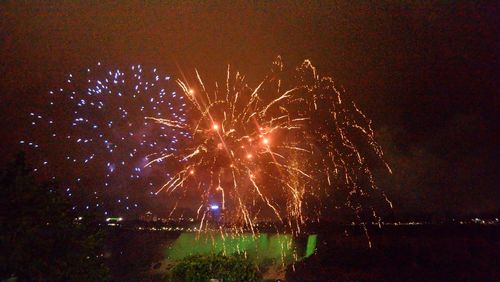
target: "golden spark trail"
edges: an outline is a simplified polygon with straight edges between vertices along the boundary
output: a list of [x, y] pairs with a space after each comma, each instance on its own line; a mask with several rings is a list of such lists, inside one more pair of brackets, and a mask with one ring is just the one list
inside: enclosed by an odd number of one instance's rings
[[291, 74], [285, 71], [279, 56], [263, 80], [254, 89], [246, 84], [243, 76], [236, 72], [234, 76], [228, 65], [225, 90], [216, 83], [211, 85], [204, 82], [199, 72], [195, 70], [196, 78], [194, 83], [178, 80], [178, 84], [191, 106], [188, 111], [190, 121], [183, 123], [167, 119], [147, 118], [171, 128], [177, 128], [189, 131], [192, 138], [177, 152], [163, 154], [148, 162], [146, 167], [167, 159], [178, 167], [178, 172], [157, 191], [180, 194], [176, 190], [186, 191], [190, 189], [201, 199], [197, 214], [200, 221], [199, 230], [213, 228], [223, 233], [226, 227], [237, 233], [247, 230], [256, 233], [256, 223], [261, 220], [275, 221], [278, 226], [284, 224], [295, 234], [301, 232], [303, 225], [320, 217], [329, 203], [338, 200], [331, 196], [338, 191], [347, 191], [344, 206], [352, 210], [361, 222], [363, 199], [374, 199], [379, 195], [392, 206], [384, 193], [378, 190], [372, 171], [376, 167], [381, 166], [392, 172], [384, 160], [382, 150], [375, 140], [371, 122], [344, 91], [339, 91], [330, 77], [321, 77], [308, 59]]

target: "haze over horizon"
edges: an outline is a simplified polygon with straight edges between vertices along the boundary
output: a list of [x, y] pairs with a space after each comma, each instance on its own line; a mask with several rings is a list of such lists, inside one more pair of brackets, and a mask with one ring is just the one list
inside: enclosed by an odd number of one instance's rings
[[[153, 67], [157, 66], [174, 77], [194, 79], [194, 67], [207, 79], [222, 81], [228, 64], [245, 75], [251, 85], [261, 80], [275, 57], [280, 54], [286, 66], [294, 67], [309, 58], [322, 75], [330, 76], [352, 96], [359, 106], [373, 122], [376, 136], [394, 173], [390, 176], [381, 173], [377, 179], [380, 187], [393, 202], [395, 214], [413, 213], [454, 214], [498, 213], [500, 204], [498, 162], [499, 158], [498, 111], [500, 99], [497, 92], [498, 62], [498, 3], [444, 3], [438, 2], [385, 4], [320, 1], [302, 4], [279, 2], [248, 4], [240, 2], [234, 4], [183, 2], [154, 5], [131, 2], [117, 7], [112, 4], [51, 3], [47, 4], [4, 2], [0, 4], [0, 59], [3, 63], [0, 67], [0, 105], [1, 166], [13, 159], [16, 152], [24, 149], [18, 142], [26, 133], [27, 114], [32, 110], [40, 108], [48, 91], [60, 87], [68, 74], [83, 71], [99, 62], [111, 66], [127, 66], [137, 64]], [[159, 209], [167, 199], [163, 199], [152, 208]]]

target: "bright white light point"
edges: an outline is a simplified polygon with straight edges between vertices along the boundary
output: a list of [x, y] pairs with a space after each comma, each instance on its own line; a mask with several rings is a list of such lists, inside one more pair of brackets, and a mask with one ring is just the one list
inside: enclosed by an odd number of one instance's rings
[[219, 208], [219, 206], [217, 205], [211, 205], [210, 208], [212, 210], [218, 210]]
[[213, 129], [217, 131], [219, 129], [219, 125], [215, 123], [214, 123], [212, 127]]
[[267, 145], [269, 143], [269, 139], [268, 138], [264, 138], [262, 142], [264, 142], [262, 143]]
[[194, 94], [194, 90], [193, 89], [189, 89], [189, 94], [193, 95]]
[[247, 154], [246, 158], [247, 156], [247, 159], [250, 159], [254, 156], [251, 154]]
[[189, 172], [192, 176], [193, 175], [195, 171], [194, 170], [190, 170]]

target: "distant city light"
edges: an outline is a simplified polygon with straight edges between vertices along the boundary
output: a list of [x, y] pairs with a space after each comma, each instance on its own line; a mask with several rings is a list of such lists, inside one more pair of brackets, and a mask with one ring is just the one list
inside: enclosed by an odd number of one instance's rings
[[218, 210], [219, 208], [219, 206], [214, 204], [215, 205], [211, 205], [210, 208], [212, 210]]

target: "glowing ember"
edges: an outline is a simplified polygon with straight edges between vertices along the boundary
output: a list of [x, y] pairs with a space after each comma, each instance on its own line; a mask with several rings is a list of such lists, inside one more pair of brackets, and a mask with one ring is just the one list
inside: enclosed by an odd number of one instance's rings
[[336, 88], [331, 78], [319, 76], [309, 61], [305, 61], [294, 73], [294, 79], [285, 83], [282, 61], [278, 57], [266, 78], [255, 88], [249, 87], [239, 73], [233, 74], [228, 67], [226, 85], [206, 86], [197, 71], [197, 96], [186, 81], [177, 81], [192, 107], [189, 115], [191, 123], [166, 119], [150, 118], [166, 126], [188, 131], [192, 137], [187, 146], [174, 153], [165, 154], [161, 157], [177, 163], [179, 168], [176, 174], [158, 190], [173, 193], [180, 198], [191, 191], [200, 196], [198, 215], [201, 220], [200, 229], [219, 222], [210, 220], [210, 202], [221, 202], [223, 224], [237, 232], [242, 232], [247, 228], [254, 232], [256, 221], [268, 219], [286, 225], [293, 232], [299, 232], [305, 222], [319, 219], [322, 210], [332, 208], [327, 205], [334, 190], [346, 190], [348, 195], [344, 202], [359, 215], [363, 200], [376, 188], [369, 164], [376, 160], [390, 170], [383, 160], [381, 149], [375, 141], [370, 122], [347, 95]]

